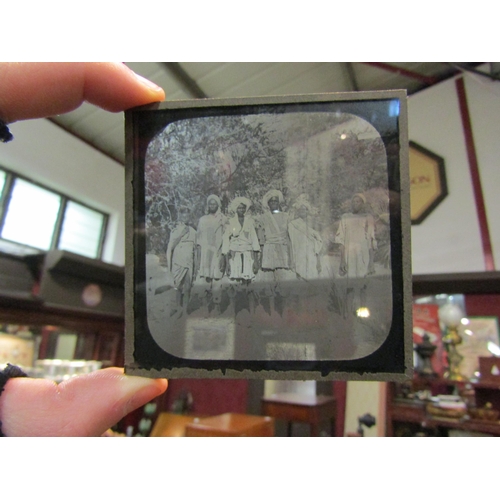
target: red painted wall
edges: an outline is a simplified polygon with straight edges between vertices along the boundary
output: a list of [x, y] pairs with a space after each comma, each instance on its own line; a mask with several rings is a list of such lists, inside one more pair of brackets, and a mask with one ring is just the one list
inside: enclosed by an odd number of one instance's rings
[[193, 405], [192, 412], [209, 416], [230, 412], [235, 413], [247, 413], [248, 384], [246, 380], [220, 379], [174, 379], [169, 381], [169, 386], [162, 403], [162, 411], [169, 411], [172, 404], [182, 391], [189, 391], [193, 397]]
[[[237, 413], [247, 413], [248, 397], [248, 384], [246, 380], [198, 379], [171, 379], [169, 383], [169, 387], [160, 404], [161, 411], [169, 411], [172, 404], [183, 391], [189, 391], [193, 397], [193, 405], [192, 412], [209, 416], [228, 412]], [[336, 436], [344, 436], [344, 427], [346, 400], [346, 381], [333, 382], [333, 394], [337, 400]]]
[[473, 294], [475, 295], [466, 295], [465, 300], [466, 314], [469, 316], [493, 316], [500, 317], [500, 295], [489, 294], [479, 295]]
[[333, 383], [333, 395], [335, 396], [337, 404], [337, 413], [335, 425], [336, 427], [336, 437], [344, 437], [344, 426], [345, 418], [346, 402], [347, 382], [343, 381], [338, 381]]

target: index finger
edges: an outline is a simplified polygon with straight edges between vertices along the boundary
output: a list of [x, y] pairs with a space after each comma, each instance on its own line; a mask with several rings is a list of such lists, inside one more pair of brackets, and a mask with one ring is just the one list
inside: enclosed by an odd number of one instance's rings
[[8, 436], [99, 436], [129, 413], [160, 395], [167, 389], [168, 383], [166, 379], [150, 379], [123, 375], [123, 369], [115, 368], [108, 368], [72, 378], [59, 384], [46, 379], [16, 378], [9, 380], [0, 399], [0, 419], [3, 433]]
[[86, 101], [109, 111], [116, 112], [140, 105], [165, 100], [165, 93], [160, 87], [138, 75], [121, 63], [0, 63], [0, 118], [9, 123], [24, 119], [47, 117], [71, 111]]

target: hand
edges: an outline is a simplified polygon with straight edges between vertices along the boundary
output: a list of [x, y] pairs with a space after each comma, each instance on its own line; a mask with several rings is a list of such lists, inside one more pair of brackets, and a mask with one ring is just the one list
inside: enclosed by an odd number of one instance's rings
[[8, 381], [0, 397], [0, 418], [3, 434], [10, 437], [19, 436], [100, 436], [127, 414], [163, 393], [169, 385], [165, 379], [150, 379], [139, 377], [125, 376], [120, 368], [107, 368], [73, 378], [59, 384], [44, 379], [14, 378]]
[[[8, 436], [99, 436], [127, 414], [166, 391], [168, 382], [163, 379], [151, 379], [125, 376], [122, 369], [109, 368], [71, 379], [58, 385], [44, 379], [17, 378], [9, 380], [0, 396], [0, 419], [3, 433]], [[123, 64], [119, 63], [0, 63], [0, 118], [7, 123], [19, 120], [51, 116], [74, 110], [85, 100], [113, 113], [129, 108], [165, 99], [164, 91], [154, 84], [137, 75]]]
[[118, 112], [132, 107], [166, 99], [164, 91], [153, 83], [136, 74], [122, 63], [0, 63], [0, 118], [9, 123], [19, 120], [51, 116], [71, 111], [87, 101], [109, 111]]

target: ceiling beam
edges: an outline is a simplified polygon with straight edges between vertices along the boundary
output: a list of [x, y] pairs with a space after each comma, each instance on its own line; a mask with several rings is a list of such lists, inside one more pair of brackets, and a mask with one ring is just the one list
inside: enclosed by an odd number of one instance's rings
[[431, 85], [439, 82], [438, 78], [421, 74], [416, 72], [395, 66], [390, 64], [378, 62], [365, 62], [361, 64], [363, 64], [378, 68], [385, 71], [394, 73], [400, 75], [405, 76], [411, 79], [417, 80], [426, 84]]
[[354, 91], [359, 91], [359, 87], [356, 76], [354, 68], [352, 62], [345, 62], [344, 65], [346, 69], [351, 88]]
[[491, 73], [489, 73], [475, 69], [474, 67], [471, 67], [461, 63], [449, 63], [450, 65], [451, 66], [465, 72], [470, 72], [484, 77], [489, 78], [494, 81], [500, 81], [500, 77], [496, 73], [493, 65]]
[[182, 67], [179, 62], [164, 62], [162, 63], [177, 80], [193, 97], [198, 98], [208, 98], [204, 91], [199, 87], [197, 83]]
[[66, 132], [72, 135], [83, 142], [87, 145], [98, 151], [110, 159], [117, 162], [123, 166], [126, 165], [122, 157], [115, 156], [102, 148], [98, 146], [83, 136], [72, 130], [68, 128], [64, 125], [58, 122], [55, 118], [51, 117], [47, 117], [46, 119]]

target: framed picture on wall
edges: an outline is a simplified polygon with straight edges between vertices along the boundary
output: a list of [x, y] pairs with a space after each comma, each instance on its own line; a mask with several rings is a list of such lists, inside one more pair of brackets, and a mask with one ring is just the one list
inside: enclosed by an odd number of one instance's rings
[[402, 380], [411, 375], [412, 363], [409, 185], [406, 92], [392, 91], [237, 99], [165, 102], [126, 111], [127, 164], [126, 347], [126, 373], [146, 376], [236, 378]]

